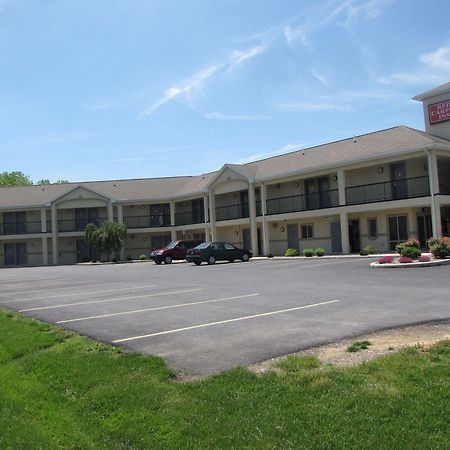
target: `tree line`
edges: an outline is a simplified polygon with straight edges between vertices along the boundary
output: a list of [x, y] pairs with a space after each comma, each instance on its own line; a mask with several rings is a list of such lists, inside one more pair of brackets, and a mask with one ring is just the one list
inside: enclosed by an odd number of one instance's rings
[[56, 182], [51, 183], [49, 179], [41, 179], [34, 183], [31, 178], [27, 175], [20, 171], [15, 171], [9, 172], [5, 171], [0, 174], [0, 186], [23, 186], [38, 185], [59, 184], [63, 184], [70, 182], [67, 180], [61, 179], [54, 181]]

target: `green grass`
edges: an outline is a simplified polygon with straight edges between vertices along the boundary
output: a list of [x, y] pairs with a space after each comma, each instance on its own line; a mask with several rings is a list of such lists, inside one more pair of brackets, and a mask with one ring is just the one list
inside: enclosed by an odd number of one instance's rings
[[372, 345], [370, 341], [366, 340], [362, 341], [356, 341], [350, 345], [347, 349], [347, 352], [357, 352], [363, 350], [368, 349], [369, 346]]
[[427, 351], [414, 347], [350, 369], [320, 368], [315, 358], [289, 358], [279, 363], [277, 372], [258, 376], [244, 369], [232, 370], [202, 381], [182, 384], [174, 381], [172, 372], [167, 369], [162, 359], [123, 352], [117, 349], [0, 309], [0, 449], [64, 448], [83, 449], [179, 449], [190, 448], [281, 449], [320, 448], [429, 449], [448, 448], [449, 382], [450, 342], [444, 342]]

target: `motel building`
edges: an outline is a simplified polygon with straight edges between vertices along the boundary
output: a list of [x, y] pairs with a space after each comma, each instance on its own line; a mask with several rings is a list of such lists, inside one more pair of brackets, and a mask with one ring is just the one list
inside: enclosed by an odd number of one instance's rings
[[283, 255], [287, 248], [324, 248], [327, 254], [355, 254], [370, 243], [380, 252], [389, 252], [401, 241], [415, 236], [425, 248], [427, 237], [450, 234], [450, 82], [413, 98], [423, 103], [426, 133], [403, 125], [242, 165], [226, 164], [218, 171], [197, 176], [89, 182], [6, 188], [0, 188], [0, 267], [69, 264], [85, 261], [92, 256], [84, 241], [84, 230], [88, 223], [100, 224], [106, 220], [126, 224], [128, 235], [120, 258], [138, 257], [177, 239], [223, 240], [252, 250], [255, 255]]

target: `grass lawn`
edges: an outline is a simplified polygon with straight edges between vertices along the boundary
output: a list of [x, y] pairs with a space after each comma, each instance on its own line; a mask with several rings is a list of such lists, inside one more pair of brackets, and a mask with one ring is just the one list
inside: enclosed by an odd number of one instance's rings
[[291, 357], [278, 364], [277, 372], [258, 376], [244, 369], [236, 369], [202, 381], [182, 384], [174, 382], [173, 375], [160, 358], [125, 353], [117, 349], [0, 308], [0, 449], [65, 448], [92, 449], [125, 449], [239, 448], [278, 449], [322, 448], [427, 449], [449, 448], [449, 404], [450, 342], [444, 342], [427, 351], [413, 348], [352, 368], [319, 367], [315, 359]]

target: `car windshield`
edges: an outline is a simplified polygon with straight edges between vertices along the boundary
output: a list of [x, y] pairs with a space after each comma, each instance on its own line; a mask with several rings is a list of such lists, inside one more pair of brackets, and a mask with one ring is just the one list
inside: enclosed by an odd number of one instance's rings
[[204, 249], [209, 247], [210, 243], [203, 243], [201, 244], [194, 248], [200, 249]]
[[178, 241], [173, 241], [169, 243], [166, 247], [166, 248], [171, 249], [175, 247], [177, 245]]

